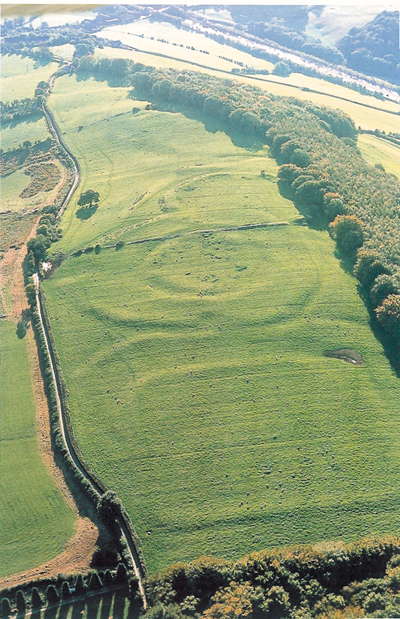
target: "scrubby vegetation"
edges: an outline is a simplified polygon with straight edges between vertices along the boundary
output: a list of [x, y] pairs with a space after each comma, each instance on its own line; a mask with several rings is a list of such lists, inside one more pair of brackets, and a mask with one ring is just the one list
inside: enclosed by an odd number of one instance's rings
[[234, 563], [207, 557], [203, 557], [189, 564], [177, 563], [161, 574], [154, 575], [147, 582], [148, 597], [151, 607], [145, 616], [153, 619], [182, 619], [187, 616], [205, 619], [225, 619], [239, 617], [250, 619], [293, 619], [319, 617], [323, 618], [332, 617], [339, 619], [347, 617], [397, 617], [400, 610], [400, 593], [399, 540], [395, 538], [365, 541], [346, 546], [342, 544], [332, 545], [326, 548], [310, 547], [295, 547], [286, 549], [253, 553]]

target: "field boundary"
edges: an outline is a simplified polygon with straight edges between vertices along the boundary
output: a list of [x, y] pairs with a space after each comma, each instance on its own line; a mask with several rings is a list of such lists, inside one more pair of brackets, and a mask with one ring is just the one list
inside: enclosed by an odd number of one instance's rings
[[[56, 349], [40, 286], [39, 276], [36, 271], [33, 275], [35, 291], [36, 310], [33, 317], [33, 323], [38, 336], [38, 343], [45, 366], [45, 381], [49, 390], [50, 419], [56, 446], [59, 447], [65, 463], [69, 466], [80, 485], [84, 487], [94, 503], [98, 498], [107, 492], [107, 488], [90, 469], [85, 462], [75, 439], [69, 413], [65, 381], [62, 376], [61, 368]], [[144, 609], [147, 605], [143, 583], [146, 571], [140, 545], [140, 541], [127, 513], [123, 507], [121, 515], [117, 518], [117, 522], [128, 553], [129, 561], [137, 578]], [[79, 163], [64, 142], [56, 122], [43, 100], [42, 107], [49, 130], [72, 162], [74, 170], [74, 180], [67, 194], [63, 200], [56, 219], [58, 221], [68, 204], [80, 181], [80, 174]], [[55, 72], [48, 80], [48, 93], [49, 95], [57, 75]]]
[[[55, 400], [55, 405], [59, 430], [58, 435], [62, 440], [63, 446], [59, 445], [60, 441], [55, 440], [61, 450], [66, 462], [80, 473], [81, 481], [85, 480], [90, 487], [92, 500], [108, 491], [104, 485], [85, 463], [79, 448], [74, 437], [68, 406], [66, 403], [65, 382], [60, 376], [60, 365], [55, 351], [54, 342], [49, 321], [43, 300], [38, 273], [34, 274], [37, 313], [36, 311], [35, 329], [39, 332], [47, 358], [46, 378], [50, 381]], [[140, 541], [125, 510], [123, 510], [122, 515], [117, 520], [121, 533], [125, 540], [133, 569], [138, 580], [140, 593], [143, 600], [143, 607], [147, 606], [143, 581], [145, 574], [145, 569], [141, 552]]]

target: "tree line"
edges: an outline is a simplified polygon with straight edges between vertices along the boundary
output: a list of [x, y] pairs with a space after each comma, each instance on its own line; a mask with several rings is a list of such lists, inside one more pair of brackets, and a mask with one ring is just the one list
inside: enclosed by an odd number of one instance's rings
[[306, 546], [255, 552], [235, 562], [204, 556], [188, 564], [178, 563], [161, 573], [149, 577], [146, 583], [147, 597], [150, 607], [146, 614], [146, 619], [183, 619], [187, 617], [206, 619], [233, 619], [237, 617], [252, 619], [310, 619], [314, 617], [343, 619], [347, 616], [358, 617], [362, 616], [399, 617], [400, 567], [400, 540], [395, 538], [369, 540], [346, 545], [340, 542], [328, 549]]
[[31, 581], [22, 586], [20, 585], [2, 590], [0, 596], [0, 612], [2, 617], [8, 617], [15, 612], [22, 615], [30, 610], [34, 611], [49, 606], [54, 606], [60, 603], [70, 602], [77, 598], [83, 598], [87, 593], [107, 591], [123, 587], [125, 596], [140, 601], [140, 596], [138, 592], [138, 580], [128, 573], [126, 567], [123, 563], [119, 563], [114, 569], [101, 571], [91, 570], [87, 574], [69, 575], [60, 575], [56, 577]]

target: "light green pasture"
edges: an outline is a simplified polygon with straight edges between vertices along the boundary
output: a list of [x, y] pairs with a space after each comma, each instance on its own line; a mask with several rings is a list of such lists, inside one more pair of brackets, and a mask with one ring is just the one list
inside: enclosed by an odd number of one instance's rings
[[[141, 538], [150, 573], [177, 560], [189, 560], [204, 553], [237, 558], [252, 550], [284, 544], [358, 538], [371, 533], [384, 534], [397, 531], [400, 521], [400, 389], [381, 347], [370, 331], [367, 313], [357, 293], [355, 280], [341, 269], [328, 234], [296, 224], [297, 210], [279, 195], [273, 176], [277, 169], [265, 150], [245, 150], [222, 134], [207, 131], [202, 124], [178, 114], [152, 112], [115, 116], [126, 111], [123, 90], [109, 90], [103, 83], [58, 79], [50, 104], [83, 171], [83, 188], [99, 189], [102, 201], [97, 212], [85, 221], [76, 219], [74, 203], [63, 217], [64, 237], [53, 249], [66, 251], [100, 240], [102, 251], [67, 258], [44, 286], [55, 338], [67, 384], [74, 430], [84, 456], [102, 480], [121, 497]], [[366, 364], [360, 367], [323, 356], [323, 350], [350, 347], [363, 354]], [[284, 225], [248, 230], [220, 230], [224, 227], [254, 223], [288, 222]], [[119, 250], [103, 248], [108, 239], [122, 237], [127, 243]], [[134, 240], [179, 234], [177, 238], [127, 245]], [[144, 199], [133, 204], [146, 191]]]
[[15, 323], [2, 320], [1, 325], [1, 336], [0, 340], [1, 356], [0, 370], [2, 387], [0, 405], [1, 410], [0, 439], [1, 464], [0, 487], [0, 576], [2, 577], [35, 567], [53, 558], [64, 549], [66, 543], [74, 533], [75, 515], [65, 502], [52, 478], [41, 459], [36, 431], [35, 410], [33, 395], [33, 384], [28, 364], [26, 340], [17, 338]]
[[[177, 234], [194, 229], [251, 223], [266, 223], [296, 216], [291, 204], [280, 196], [276, 188], [276, 163], [267, 156], [266, 148], [250, 151], [235, 145], [225, 134], [211, 126], [208, 131], [197, 121], [185, 118], [182, 114], [143, 110], [132, 115], [132, 107], [145, 106], [145, 102], [137, 102], [126, 99], [127, 89], [110, 89], [105, 83], [92, 80], [78, 82], [73, 76], [58, 79], [50, 99], [50, 105], [63, 130], [65, 139], [79, 160], [82, 172], [82, 181], [75, 198], [61, 220], [64, 237], [57, 246], [64, 252], [98, 242], [105, 244], [121, 239], [126, 241], [168, 234]], [[79, 219], [77, 201], [80, 193], [89, 188], [100, 192], [100, 206], [93, 216], [85, 220]], [[266, 178], [261, 178], [261, 170], [265, 170]], [[267, 189], [270, 185], [275, 190], [270, 194]]]
[[[279, 96], [292, 97], [313, 102], [317, 104], [340, 109], [350, 116], [359, 127], [368, 130], [380, 129], [389, 132], [398, 132], [398, 116], [389, 112], [400, 112], [400, 106], [393, 102], [377, 100], [376, 97], [364, 95], [340, 85], [336, 85], [321, 79], [309, 77], [302, 74], [293, 73], [287, 78], [281, 78], [275, 75], [243, 76], [231, 75], [235, 80], [253, 85]], [[146, 47], [151, 50], [145, 53], [122, 49], [106, 48], [96, 51], [96, 57], [127, 58], [145, 65], [161, 68], [173, 68], [179, 70], [193, 70], [225, 78], [226, 72], [220, 69], [212, 56], [202, 55], [200, 66], [184, 62], [180, 58], [179, 48], [173, 46], [169, 51], [170, 58], [159, 56], [154, 49], [156, 42], [147, 40]], [[318, 92], [309, 92], [301, 88], [313, 89]], [[144, 45], [143, 40], [138, 37], [139, 45]], [[225, 46], [228, 50], [233, 48]]]
[[21, 147], [24, 141], [29, 140], [32, 144], [38, 141], [44, 141], [50, 136], [46, 124], [45, 120], [42, 116], [41, 118], [35, 118], [32, 120], [20, 122], [2, 126], [1, 131], [1, 146], [4, 151], [13, 150]]
[[[191, 62], [207, 65], [211, 68], [230, 71], [239, 65], [231, 61], [236, 61], [258, 69], [272, 70], [274, 64], [229, 46], [221, 44], [202, 34], [179, 29], [167, 22], [151, 22], [147, 20], [139, 20], [131, 23], [109, 27], [97, 33], [99, 37], [111, 40], [120, 40], [125, 44], [142, 51], [168, 55], [179, 60], [187, 60]], [[194, 50], [186, 48], [194, 46]]]
[[24, 174], [20, 170], [13, 173], [2, 179], [1, 184], [1, 210], [19, 210], [25, 207], [25, 202], [23, 198], [20, 198], [20, 193], [30, 184], [30, 177]]
[[18, 99], [30, 98], [34, 97], [35, 89], [40, 81], [46, 81], [56, 70], [58, 66], [55, 62], [44, 65], [30, 58], [16, 55], [1, 55], [1, 77], [2, 81], [1, 92], [1, 101], [8, 102]]
[[396, 145], [372, 135], [367, 134], [363, 134], [358, 136], [358, 146], [365, 160], [372, 165], [379, 163], [382, 164], [387, 172], [394, 174], [400, 179], [400, 148]]

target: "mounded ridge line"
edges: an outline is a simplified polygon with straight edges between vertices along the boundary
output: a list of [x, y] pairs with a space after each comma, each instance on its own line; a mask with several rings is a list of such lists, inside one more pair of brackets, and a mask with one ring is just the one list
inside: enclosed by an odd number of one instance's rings
[[[47, 352], [55, 391], [60, 428], [64, 443], [69, 455], [77, 468], [99, 495], [105, 494], [107, 488], [87, 470], [84, 463], [77, 453], [70, 435], [68, 427], [69, 415], [66, 409], [62, 395], [61, 382], [57, 367], [55, 353], [51, 341], [49, 326], [44, 318], [43, 301], [40, 286], [39, 274], [35, 272], [33, 276], [35, 286], [37, 310]], [[118, 518], [117, 523], [121, 532], [121, 536], [125, 539], [126, 544], [139, 585], [139, 589], [143, 602], [143, 608], [147, 609], [147, 602], [143, 582], [144, 576], [144, 570], [139, 558], [132, 532], [132, 526], [128, 515], [123, 509], [123, 514]], [[80, 178], [78, 162], [72, 154], [61, 137], [59, 129], [52, 115], [43, 100], [42, 106], [49, 128], [61, 147], [68, 155], [74, 163], [74, 181], [68, 193], [63, 202], [57, 220], [67, 206], [78, 185]], [[51, 91], [56, 75], [50, 76], [48, 94]]]

